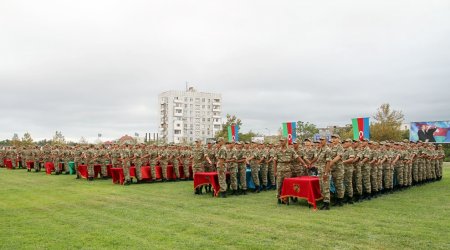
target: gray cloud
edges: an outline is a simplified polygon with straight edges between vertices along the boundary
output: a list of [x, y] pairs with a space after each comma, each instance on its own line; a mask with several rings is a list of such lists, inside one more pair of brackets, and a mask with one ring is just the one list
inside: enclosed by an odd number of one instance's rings
[[305, 120], [321, 126], [349, 123], [351, 118], [358, 116], [371, 116], [381, 103], [388, 102], [405, 113], [407, 121], [450, 119], [449, 103], [450, 55], [450, 5], [448, 1], [286, 1], [282, 2], [264, 1], [76, 1], [17, 1], [8, 0], [0, 2], [0, 84], [1, 88], [0, 109], [0, 139], [11, 138], [13, 133], [30, 132], [34, 138], [50, 138], [58, 129], [70, 139], [77, 140], [81, 137], [94, 138], [101, 132], [107, 138], [115, 138], [121, 135], [157, 131], [157, 94], [172, 89], [183, 89], [187, 80], [201, 91], [219, 92], [223, 94], [223, 112], [238, 115], [244, 122], [243, 130], [252, 130], [265, 133], [267, 127], [273, 134], [283, 121]]

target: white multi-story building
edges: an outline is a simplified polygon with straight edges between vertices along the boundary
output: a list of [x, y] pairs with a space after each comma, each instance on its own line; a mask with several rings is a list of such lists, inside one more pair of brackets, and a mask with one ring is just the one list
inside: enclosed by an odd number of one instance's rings
[[168, 143], [188, 143], [193, 142], [197, 139], [202, 139], [205, 143], [208, 138], [213, 138], [218, 131], [222, 129], [221, 112], [221, 94], [212, 93], [198, 92], [191, 86], [185, 91], [169, 91], [159, 94], [159, 103], [160, 117], [159, 121], [160, 127], [160, 136]]

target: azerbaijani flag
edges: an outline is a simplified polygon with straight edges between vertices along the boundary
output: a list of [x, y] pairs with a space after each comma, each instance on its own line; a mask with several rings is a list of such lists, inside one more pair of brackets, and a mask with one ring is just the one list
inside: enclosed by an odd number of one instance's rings
[[231, 142], [235, 142], [239, 141], [239, 137], [238, 132], [239, 129], [237, 125], [230, 125], [232, 126], [228, 126], [228, 141]]
[[354, 118], [353, 120], [352, 118], [353, 132], [353, 139], [362, 141], [364, 139], [370, 139], [370, 129], [369, 118]]
[[282, 124], [282, 133], [283, 137], [287, 138], [289, 144], [293, 144], [291, 143], [296, 140], [296, 122], [287, 122]]

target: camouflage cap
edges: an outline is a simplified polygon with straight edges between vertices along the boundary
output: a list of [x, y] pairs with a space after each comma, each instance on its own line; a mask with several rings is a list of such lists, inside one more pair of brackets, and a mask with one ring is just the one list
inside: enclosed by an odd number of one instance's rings
[[223, 142], [224, 140], [224, 138], [223, 137], [219, 137], [217, 140], [217, 142]]
[[353, 140], [351, 139], [345, 139], [344, 142], [353, 142]]
[[440, 148], [444, 146], [441, 144], [436, 145]]
[[195, 142], [199, 142], [203, 141], [199, 138], [195, 139]]
[[326, 140], [326, 137], [325, 136], [321, 136], [320, 135], [319, 140]]
[[332, 133], [331, 138], [336, 138], [340, 139], [340, 136], [337, 134], [333, 134]]
[[311, 139], [307, 138], [303, 140], [305, 141], [304, 142], [308, 141], [311, 142]]
[[361, 141], [368, 142], [369, 142], [369, 139], [365, 138]]

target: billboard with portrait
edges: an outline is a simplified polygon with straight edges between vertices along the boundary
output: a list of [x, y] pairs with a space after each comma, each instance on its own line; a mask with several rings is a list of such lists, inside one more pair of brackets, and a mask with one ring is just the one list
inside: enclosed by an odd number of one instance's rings
[[450, 143], [450, 136], [449, 132], [450, 128], [450, 121], [431, 121], [427, 122], [411, 122], [410, 131], [410, 140], [415, 142], [417, 141], [437, 143]]

